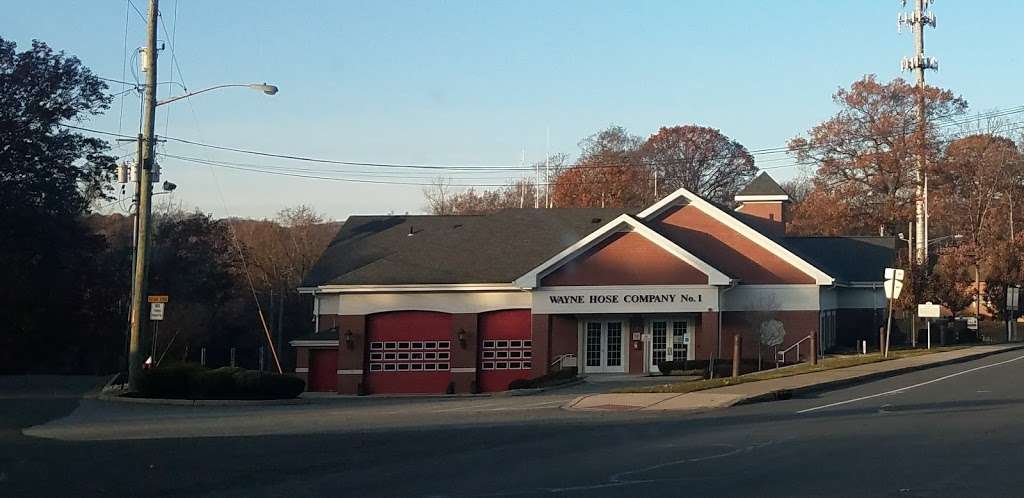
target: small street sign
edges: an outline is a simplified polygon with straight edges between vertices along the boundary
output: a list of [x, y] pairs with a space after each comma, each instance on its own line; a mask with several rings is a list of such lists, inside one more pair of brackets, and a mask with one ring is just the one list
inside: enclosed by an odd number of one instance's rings
[[164, 318], [165, 302], [151, 302], [150, 317], [150, 321], [162, 321]]
[[918, 305], [918, 316], [921, 318], [939, 318], [941, 315], [941, 306], [937, 304], [933, 304], [930, 302]]
[[901, 269], [889, 268], [885, 268], [884, 278], [887, 280], [893, 280], [901, 281], [904, 279], [905, 271]]
[[165, 295], [152, 295], [148, 296], [148, 303], [169, 303], [169, 296]]
[[967, 317], [966, 320], [967, 328], [970, 330], [978, 330], [978, 318], [976, 317]]
[[1009, 310], [1017, 310], [1019, 306], [1019, 300], [1020, 286], [1010, 286], [1006, 288], [1007, 297], [1006, 308]]
[[903, 287], [903, 280], [895, 280], [889, 279], [884, 282], [884, 290], [886, 298], [894, 300], [899, 298]]

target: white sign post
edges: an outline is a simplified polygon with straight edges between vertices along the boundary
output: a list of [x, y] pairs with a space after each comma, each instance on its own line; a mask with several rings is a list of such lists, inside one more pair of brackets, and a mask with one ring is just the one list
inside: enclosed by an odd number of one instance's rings
[[1016, 320], [1016, 311], [1018, 308], [1020, 288], [1019, 286], [1008, 286], [1006, 291], [1007, 295], [1006, 309], [1007, 311], [1007, 338], [1008, 342], [1012, 341], [1014, 335], [1013, 333]]
[[926, 319], [927, 349], [931, 349], [931, 341], [930, 326], [932, 318], [939, 318], [941, 315], [941, 305], [933, 304], [930, 301], [926, 303], [918, 305], [918, 317]]
[[883, 357], [887, 358], [889, 353], [893, 301], [899, 297], [903, 287], [903, 281], [905, 273], [903, 269], [886, 268], [884, 272], [885, 281], [884, 286], [885, 294], [888, 300], [889, 307], [887, 321], [885, 339], [885, 344], [880, 346], [883, 351]]
[[159, 302], [150, 303], [151, 307], [150, 314], [150, 321], [162, 321], [164, 318], [165, 303]]

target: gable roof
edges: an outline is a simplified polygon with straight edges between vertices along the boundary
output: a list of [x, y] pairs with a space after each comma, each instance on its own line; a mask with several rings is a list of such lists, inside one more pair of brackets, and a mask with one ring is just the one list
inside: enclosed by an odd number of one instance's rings
[[558, 209], [508, 209], [488, 215], [444, 216], [353, 216], [348, 219], [302, 283], [302, 287], [365, 285], [406, 285], [503, 283], [507, 285], [553, 255], [576, 242], [622, 213], [624, 209], [582, 208]]
[[818, 285], [831, 285], [835, 279], [814, 265], [794, 253], [774, 239], [753, 226], [741, 220], [738, 216], [750, 216], [745, 214], [721, 208], [702, 198], [684, 188], [680, 188], [657, 203], [640, 212], [637, 217], [643, 220], [651, 219], [672, 207], [684, 204], [689, 204], [709, 215], [753, 242], [774, 253], [785, 261], [813, 278]]
[[628, 214], [622, 214], [592, 233], [566, 248], [515, 280], [515, 284], [521, 288], [534, 288], [539, 286], [541, 278], [548, 272], [553, 271], [580, 254], [617, 232], [622, 228], [626, 228], [640, 235], [708, 276], [708, 285], [728, 285], [732, 279], [720, 271], [653, 230]]
[[444, 216], [352, 216], [345, 223], [304, 280], [302, 288], [339, 286], [352, 289], [379, 287], [421, 289], [426, 285], [470, 287], [497, 286], [510, 288], [521, 279], [544, 264], [554, 265], [567, 255], [623, 228], [639, 232], [681, 259], [708, 273], [710, 284], [729, 282], [729, 276], [670, 241], [647, 225], [653, 217], [675, 205], [691, 204], [810, 275], [820, 285], [842, 282], [881, 282], [881, 270], [892, 265], [895, 255], [895, 239], [875, 237], [787, 237], [765, 230], [756, 217], [708, 202], [681, 188], [635, 216], [626, 215], [626, 210], [618, 208], [509, 209], [486, 215]]
[[739, 192], [735, 197], [736, 201], [750, 200], [754, 201], [761, 200], [788, 200], [789, 196], [773, 178], [766, 172], [761, 172], [758, 176]]

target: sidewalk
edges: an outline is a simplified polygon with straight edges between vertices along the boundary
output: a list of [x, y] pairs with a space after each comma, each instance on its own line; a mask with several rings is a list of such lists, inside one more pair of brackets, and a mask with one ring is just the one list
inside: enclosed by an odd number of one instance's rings
[[898, 359], [761, 381], [751, 382], [687, 393], [612, 393], [583, 396], [566, 405], [566, 409], [608, 411], [631, 410], [660, 410], [701, 411], [727, 407], [739, 404], [784, 398], [794, 394], [828, 389], [923, 369], [967, 361], [1007, 351], [1024, 349], [1024, 344], [1004, 344], [979, 346], [957, 350]]

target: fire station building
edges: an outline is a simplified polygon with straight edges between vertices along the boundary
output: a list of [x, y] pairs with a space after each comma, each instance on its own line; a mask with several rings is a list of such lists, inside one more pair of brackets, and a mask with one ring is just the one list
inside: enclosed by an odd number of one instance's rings
[[884, 308], [883, 269], [894, 261], [895, 240], [881, 237], [795, 237], [786, 235], [789, 196], [764, 172], [736, 197], [736, 209], [716, 205], [682, 188], [639, 212], [617, 209], [508, 209], [484, 216], [350, 216], [299, 289], [314, 296], [315, 332], [291, 342], [297, 353], [296, 374], [306, 379], [310, 390], [348, 394], [478, 392], [506, 390], [511, 380], [538, 377], [558, 368], [574, 365], [583, 375], [652, 373], [660, 361], [731, 359], [734, 333], [744, 334], [742, 357], [755, 358], [766, 339], [779, 350], [795, 345], [807, 356], [813, 334], [821, 353], [876, 334], [879, 311]]

